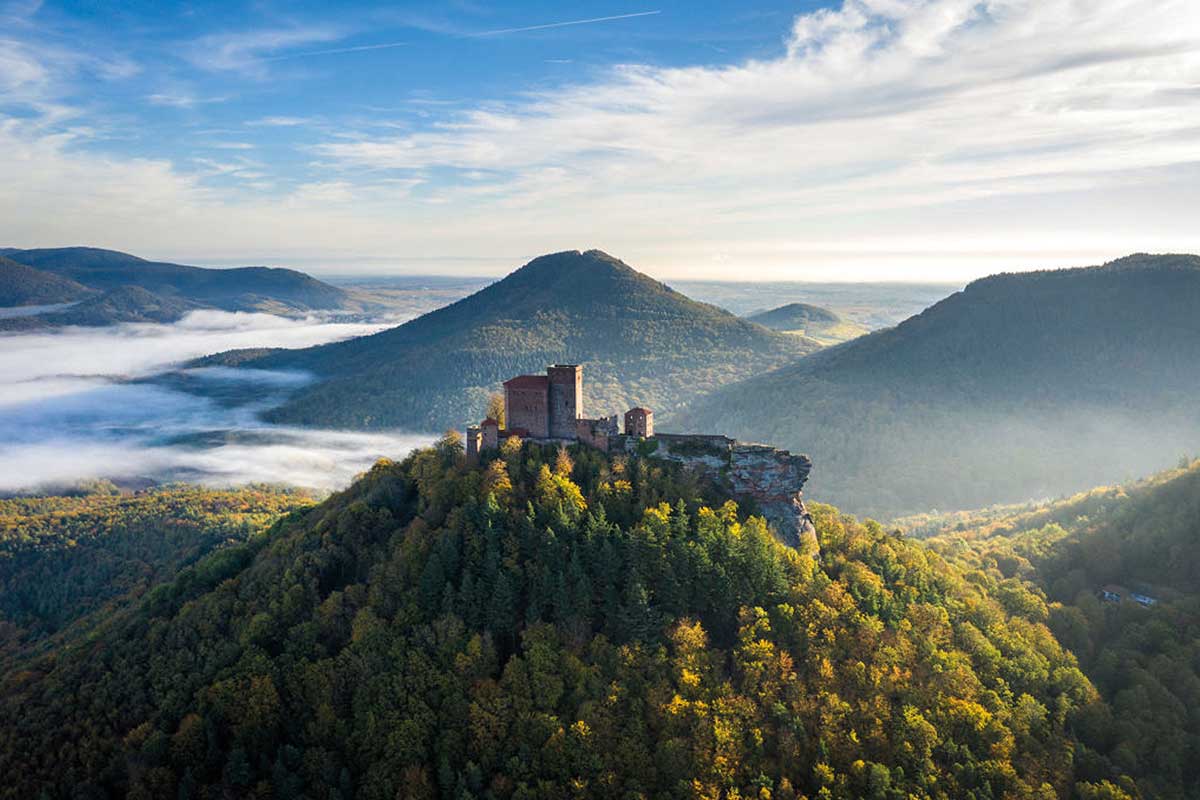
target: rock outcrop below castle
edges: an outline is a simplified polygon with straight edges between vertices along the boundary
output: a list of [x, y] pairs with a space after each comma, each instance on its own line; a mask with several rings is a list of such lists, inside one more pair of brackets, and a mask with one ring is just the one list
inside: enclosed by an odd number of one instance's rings
[[744, 443], [723, 436], [666, 434], [659, 433], [650, 440], [657, 443], [651, 456], [681, 463], [727, 485], [735, 496], [752, 499], [785, 544], [815, 555], [817, 548], [816, 535], [812, 520], [803, 503], [802, 490], [812, 468], [812, 462], [808, 457], [762, 444]]

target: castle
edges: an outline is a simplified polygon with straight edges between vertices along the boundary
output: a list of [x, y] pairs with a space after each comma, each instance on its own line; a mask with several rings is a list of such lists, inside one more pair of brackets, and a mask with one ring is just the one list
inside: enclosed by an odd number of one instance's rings
[[720, 435], [655, 433], [653, 410], [637, 406], [624, 413], [622, 434], [618, 414], [597, 418], [584, 417], [582, 365], [558, 364], [549, 367], [544, 375], [520, 375], [504, 382], [505, 428], [493, 417], [467, 428], [465, 444], [468, 458], [476, 462], [484, 452], [498, 449], [503, 440], [513, 437], [544, 443], [578, 443], [613, 453], [635, 453], [680, 464], [728, 487], [734, 495], [752, 500], [774, 527], [779, 538], [788, 544], [814, 553], [816, 549], [815, 530], [800, 495], [812, 466], [810, 458], [760, 444], [745, 443]]
[[[468, 427], [465, 444], [467, 455], [475, 459], [481, 451], [497, 448], [501, 440], [513, 436], [545, 442], [579, 442], [606, 451], [615, 446], [622, 434], [617, 414], [592, 420], [583, 416], [583, 371], [581, 365], [558, 364], [548, 367], [544, 375], [520, 375], [503, 383], [506, 427], [501, 429], [498, 420], [487, 418], [477, 426]], [[654, 436], [653, 410], [639, 407], [628, 410], [624, 416], [625, 436], [644, 439]]]

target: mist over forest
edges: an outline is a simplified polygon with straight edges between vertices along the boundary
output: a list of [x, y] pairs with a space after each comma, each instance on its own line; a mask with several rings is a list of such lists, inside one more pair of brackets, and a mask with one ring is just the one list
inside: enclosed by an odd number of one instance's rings
[[262, 423], [260, 415], [312, 379], [301, 372], [178, 368], [189, 359], [221, 350], [246, 346], [301, 347], [373, 332], [389, 322], [351, 323], [331, 321], [318, 315], [294, 319], [259, 313], [195, 311], [173, 324], [132, 323], [94, 329], [69, 328], [53, 332], [3, 335], [0, 362], [0, 493], [73, 486], [81, 481], [104, 479], [136, 485], [183, 480], [220, 485], [279, 483], [329, 490], [339, 488], [381, 456], [406, 452], [432, 438], [426, 433], [380, 432], [370, 434], [277, 426]]

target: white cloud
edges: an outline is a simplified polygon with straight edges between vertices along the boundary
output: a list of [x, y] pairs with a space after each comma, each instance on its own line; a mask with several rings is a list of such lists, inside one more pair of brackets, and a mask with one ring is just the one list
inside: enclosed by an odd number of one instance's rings
[[258, 75], [265, 75], [265, 60], [290, 47], [337, 40], [345, 34], [336, 27], [305, 25], [296, 25], [271, 29], [213, 34], [201, 37], [189, 49], [186, 55], [193, 64], [203, 69], [215, 71], [237, 71]]
[[250, 126], [291, 127], [309, 124], [311, 120], [305, 117], [289, 116], [268, 116], [255, 120], [246, 121], [245, 125]]
[[146, 101], [153, 105], [185, 109], [189, 109], [202, 105], [225, 102], [228, 98], [224, 96], [202, 97], [183, 91], [165, 91], [150, 94], [146, 96]]
[[[30, 190], [0, 192], [0, 217], [20, 244], [83, 240], [133, 250], [191, 252], [203, 257], [338, 253], [377, 256], [493, 258], [492, 271], [553, 248], [601, 246], [659, 274], [692, 275], [716, 253], [728, 254], [726, 272], [705, 268], [703, 275], [834, 276], [843, 267], [857, 277], [915, 277], [910, 268], [927, 277], [963, 278], [982, 270], [1085, 263], [1135, 250], [1200, 249], [1194, 185], [1200, 163], [1200, 44], [1200, 4], [1192, 0], [847, 0], [841, 7], [798, 16], [782, 34], [779, 56], [720, 67], [665, 68], [636, 65], [617, 66], [586, 83], [568, 84], [470, 108], [429, 106], [429, 125], [380, 134], [378, 127], [340, 128], [319, 145], [303, 179], [267, 181], [272, 165], [255, 166], [254, 187], [218, 195], [197, 175], [164, 161], [108, 158], [81, 149], [86, 132], [48, 134], [29, 120], [0, 123], [0, 182]], [[336, 40], [341, 32], [331, 27], [292, 27], [205, 38], [189, 55], [207, 69], [262, 74], [262, 59], [300, 45]], [[21, 50], [0, 84], [35, 88], [52, 68]], [[302, 125], [300, 117], [263, 117], [250, 125]], [[274, 199], [255, 194], [272, 187], [293, 187]], [[162, 224], [140, 224], [150, 213]]]

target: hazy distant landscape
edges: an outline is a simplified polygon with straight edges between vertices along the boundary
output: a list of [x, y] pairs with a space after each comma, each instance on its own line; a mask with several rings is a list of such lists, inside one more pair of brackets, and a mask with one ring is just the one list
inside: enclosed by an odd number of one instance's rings
[[[487, 286], [492, 279], [437, 276], [348, 276], [331, 280], [351, 297], [352, 310], [310, 312], [301, 317], [185, 309], [179, 322], [129, 322], [122, 316], [96, 321], [103, 329], [91, 332], [76, 319], [10, 330], [0, 362], [6, 397], [0, 405], [0, 460], [9, 466], [0, 471], [0, 491], [72, 486], [79, 481], [101, 478], [137, 486], [180, 480], [198, 480], [219, 485], [280, 482], [321, 489], [337, 488], [379, 456], [404, 452], [432, 439], [437, 430], [458, 420], [419, 420], [373, 435], [272, 424], [261, 418], [314, 380], [305, 370], [262, 370], [176, 369], [194, 358], [241, 347], [300, 348], [375, 332], [457, 301]], [[825, 303], [862, 325], [883, 326], [942, 297], [943, 285], [682, 282], [700, 300], [747, 313], [779, 300], [802, 298]], [[79, 302], [47, 305], [22, 305], [0, 308], [0, 320], [68, 314]], [[369, 297], [375, 311], [362, 311], [362, 297]], [[58, 454], [69, 449], [75, 457], [64, 461]], [[604, 394], [594, 394], [593, 401], [606, 402]]]
[[0, 0], [0, 800], [1196, 800], [1200, 795], [1200, 12], [1198, 0], [758, 0], [733, 3], [347, 1], [343, 3]]

